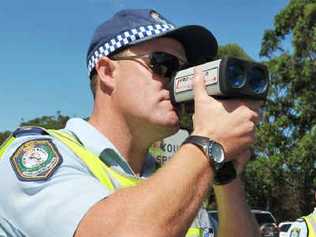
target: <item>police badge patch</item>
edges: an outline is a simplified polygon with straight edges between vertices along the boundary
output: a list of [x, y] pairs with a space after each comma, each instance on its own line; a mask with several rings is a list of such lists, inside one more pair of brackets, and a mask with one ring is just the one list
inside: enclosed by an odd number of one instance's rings
[[293, 228], [291, 231], [289, 236], [292, 237], [299, 237], [300, 235], [300, 229], [298, 228]]
[[62, 157], [59, 153], [57, 149], [50, 139], [38, 139], [25, 142], [17, 149], [13, 155], [10, 160], [12, 166], [19, 180], [24, 181], [34, 181], [47, 180], [52, 175], [62, 162]]

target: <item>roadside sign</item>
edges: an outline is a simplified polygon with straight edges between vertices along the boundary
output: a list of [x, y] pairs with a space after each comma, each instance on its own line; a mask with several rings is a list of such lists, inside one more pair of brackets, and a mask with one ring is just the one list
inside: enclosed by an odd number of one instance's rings
[[149, 149], [149, 153], [156, 159], [158, 163], [163, 164], [171, 158], [177, 151], [180, 147], [183, 142], [189, 135], [188, 131], [183, 129], [180, 129], [177, 133], [160, 141], [155, 142]]

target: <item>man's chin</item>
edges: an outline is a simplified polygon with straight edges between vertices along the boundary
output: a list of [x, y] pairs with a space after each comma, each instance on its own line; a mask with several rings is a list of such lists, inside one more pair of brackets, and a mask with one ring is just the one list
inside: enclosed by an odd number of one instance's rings
[[177, 129], [175, 130], [177, 131], [179, 129], [180, 125], [180, 120], [178, 116], [175, 112], [170, 113], [172, 114], [167, 114], [166, 116], [167, 120], [165, 121], [166, 123], [166, 127], [168, 127], [173, 130]]
[[164, 137], [167, 137], [172, 135], [176, 133], [180, 128], [180, 124], [178, 119], [176, 122], [170, 123], [169, 124], [165, 126], [164, 125], [162, 129], [161, 129], [163, 132]]
[[157, 133], [164, 137], [170, 136], [177, 132], [180, 128], [180, 121], [178, 115], [174, 112], [176, 111], [170, 111], [164, 114], [159, 114], [157, 117], [156, 116], [152, 122], [156, 128], [155, 129]]

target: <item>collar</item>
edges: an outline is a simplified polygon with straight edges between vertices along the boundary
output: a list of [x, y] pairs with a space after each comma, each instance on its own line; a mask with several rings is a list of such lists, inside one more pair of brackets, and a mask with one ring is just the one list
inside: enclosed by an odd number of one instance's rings
[[[105, 164], [118, 171], [131, 176], [136, 176], [134, 172], [125, 159], [111, 141], [100, 132], [92, 125], [88, 122], [80, 118], [71, 118], [66, 124], [65, 130], [71, 132], [83, 145], [87, 149], [93, 153], [101, 159]], [[156, 163], [153, 157], [147, 154], [142, 172], [142, 177], [148, 177], [155, 171]]]

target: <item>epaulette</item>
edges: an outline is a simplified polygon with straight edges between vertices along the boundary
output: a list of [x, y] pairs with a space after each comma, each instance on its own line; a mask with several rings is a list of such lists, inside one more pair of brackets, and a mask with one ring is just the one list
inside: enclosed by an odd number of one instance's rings
[[12, 135], [17, 138], [18, 137], [28, 136], [33, 135], [49, 135], [48, 133], [44, 128], [32, 126], [24, 126], [26, 127], [21, 127], [15, 130]]

